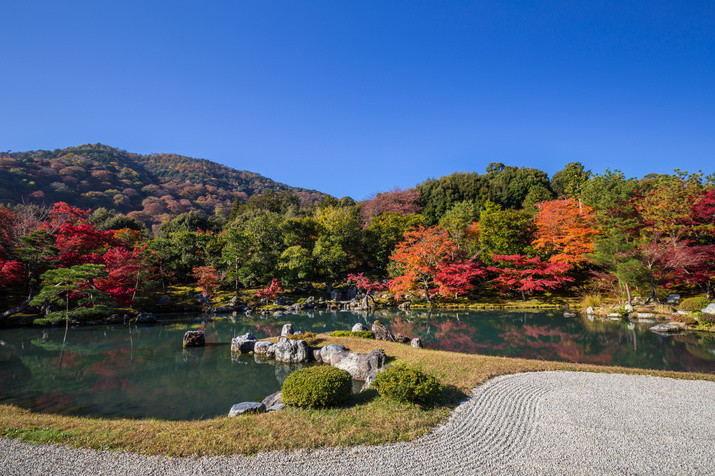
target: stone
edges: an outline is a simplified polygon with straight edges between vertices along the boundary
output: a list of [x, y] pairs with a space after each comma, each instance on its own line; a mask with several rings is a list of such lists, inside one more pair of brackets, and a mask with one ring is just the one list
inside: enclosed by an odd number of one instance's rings
[[402, 343], [406, 344], [411, 342], [411, 339], [408, 337], [401, 334], [395, 334], [394, 340], [396, 341], [394, 342]]
[[398, 305], [398, 309], [401, 310], [405, 311], [410, 309], [411, 306], [411, 302], [409, 300]]
[[680, 294], [674, 293], [673, 294], [669, 294], [666, 299], [666, 303], [669, 304], [675, 304], [675, 305], [679, 304], [680, 300]]
[[594, 314], [594, 310], [593, 307], [589, 306], [588, 308], [587, 306], [586, 312], [588, 315], [592, 315]]
[[566, 318], [571, 318], [576, 317], [576, 314], [571, 312], [564, 312], [563, 316]]
[[233, 307], [237, 306], [238, 302], [238, 296], [236, 295], [234, 295], [231, 299], [229, 303], [229, 306]]
[[375, 321], [372, 326], [372, 331], [374, 332], [376, 340], [381, 340], [395, 342], [395, 337], [388, 327], [378, 321]]
[[254, 352], [254, 348], [257, 341], [257, 339], [249, 333], [239, 336], [233, 338], [231, 342], [231, 352], [247, 353]]
[[303, 307], [307, 308], [311, 308], [315, 306], [315, 299], [313, 296], [309, 296], [303, 305]]
[[670, 322], [666, 323], [660, 324], [650, 327], [649, 330], [656, 333], [663, 334], [668, 334], [681, 332], [684, 328], [685, 324], [678, 322]]
[[230, 417], [234, 417], [242, 414], [249, 413], [262, 413], [266, 412], [266, 407], [263, 403], [255, 402], [244, 402], [233, 405], [231, 408], [228, 415]]
[[183, 347], [201, 347], [205, 345], [205, 332], [196, 330], [194, 331], [188, 331], [184, 334], [183, 341]]
[[330, 355], [330, 360], [326, 362], [324, 359], [324, 363], [328, 363], [332, 366], [336, 366], [339, 362], [348, 356], [350, 352], [348, 351], [343, 351], [341, 352], [334, 353]]
[[253, 352], [256, 354], [267, 354], [269, 348], [274, 345], [274, 344], [268, 341], [255, 341]]
[[370, 372], [367, 376], [363, 385], [360, 391], [364, 391], [371, 388], [377, 375], [384, 369], [381, 368], [379, 369], [374, 369], [370, 371]]
[[701, 310], [702, 313], [709, 314], [715, 314], [715, 303], [710, 303], [709, 305]]
[[370, 330], [364, 324], [360, 323], [356, 323], [352, 328], [352, 332], [358, 332]]
[[312, 349], [313, 356], [313, 360], [314, 360], [317, 362], [322, 363], [323, 361], [321, 351], [321, 349]]
[[638, 319], [651, 319], [655, 317], [656, 316], [652, 313], [649, 313], [639, 312], [635, 314]]
[[267, 411], [271, 411], [272, 407], [279, 405], [283, 405], [282, 392], [278, 391], [270, 395], [263, 399], [262, 403], [265, 407]]
[[628, 304], [626, 304], [625, 306], [624, 304], [624, 308], [628, 313], [633, 312], [634, 309], [632, 305]]
[[148, 312], [142, 312], [137, 315], [136, 319], [136, 323], [139, 324], [144, 324], [155, 323], [157, 320], [156, 316], [152, 313]]
[[347, 371], [351, 375], [354, 380], [366, 380], [371, 371], [381, 369], [384, 365], [386, 354], [380, 349], [376, 349], [367, 354], [351, 352], [332, 366]]
[[285, 336], [294, 334], [294, 329], [292, 324], [291, 323], [287, 323], [283, 325], [281, 332], [281, 336]]
[[265, 354], [267, 357], [274, 358], [275, 354], [276, 344], [271, 344], [267, 349]]
[[417, 348], [423, 348], [423, 344], [420, 338], [416, 337], [417, 338], [413, 338], [410, 343], [411, 346]]
[[308, 362], [310, 359], [310, 349], [304, 340], [298, 339], [292, 340], [284, 337], [283, 336], [275, 347], [275, 360], [282, 362]]
[[167, 296], [163, 296], [159, 299], [158, 304], [163, 305], [171, 304], [172, 300], [171, 296], [165, 295]]
[[321, 358], [324, 363], [329, 363], [333, 354], [340, 353], [344, 353], [348, 352], [348, 349], [342, 345], [338, 344], [328, 344], [320, 349]]

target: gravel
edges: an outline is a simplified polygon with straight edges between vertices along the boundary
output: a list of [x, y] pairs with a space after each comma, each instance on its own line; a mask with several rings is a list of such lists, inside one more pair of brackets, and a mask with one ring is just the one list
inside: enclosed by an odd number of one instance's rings
[[152, 457], [128, 453], [87, 450], [47, 445], [29, 445], [16, 440], [0, 438], [0, 472], [5, 475], [63, 475], [90, 474], [94, 476], [122, 474], [250, 474], [255, 475], [306, 474], [322, 475], [343, 474], [357, 475], [366, 474], [620, 474], [715, 475], [715, 383], [642, 376], [569, 372], [537, 372], [497, 377], [476, 388], [468, 399], [455, 410], [451, 418], [429, 435], [412, 442], [377, 446], [265, 453], [254, 456], [184, 458]]

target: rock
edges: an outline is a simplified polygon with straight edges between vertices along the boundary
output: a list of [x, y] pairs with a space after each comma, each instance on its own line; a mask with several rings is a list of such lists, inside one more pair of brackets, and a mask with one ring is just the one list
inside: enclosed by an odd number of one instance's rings
[[277, 405], [283, 405], [282, 392], [279, 391], [270, 395], [263, 399], [262, 403], [265, 407], [267, 411], [275, 411], [271, 409]]
[[379, 369], [374, 369], [370, 371], [365, 380], [365, 382], [360, 391], [364, 391], [372, 387], [372, 385], [376, 377], [383, 369], [381, 368]]
[[256, 341], [254, 345], [253, 352], [256, 354], [267, 354], [269, 348], [274, 345], [274, 344], [268, 341]]
[[356, 332], [367, 331], [368, 329], [364, 324], [360, 323], [356, 323], [352, 328], [352, 332]]
[[321, 359], [323, 362], [327, 363], [331, 362], [331, 358], [333, 354], [340, 353], [347, 353], [348, 349], [342, 345], [336, 344], [328, 344], [320, 349]]
[[378, 321], [375, 321], [372, 326], [372, 331], [374, 332], [376, 340], [381, 340], [395, 342], [395, 337], [388, 327]]
[[148, 312], [142, 312], [137, 315], [136, 319], [136, 323], [139, 324], [146, 324], [155, 323], [157, 320], [156, 316], [152, 313]]
[[649, 313], [639, 312], [635, 314], [638, 319], [651, 319], [655, 317], [656, 316], [652, 313]]
[[680, 294], [672, 293], [674, 294], [669, 294], [666, 299], [666, 303], [669, 304], [675, 304], [675, 305], [679, 304], [680, 300]]
[[650, 327], [649, 330], [656, 333], [663, 334], [677, 333], [683, 330], [685, 326], [685, 324], [678, 322], [670, 322], [666, 323], [660, 324]]
[[384, 366], [385, 358], [385, 353], [380, 349], [376, 349], [367, 354], [351, 352], [334, 365], [336, 367], [346, 371], [351, 374], [352, 378], [356, 380], [365, 380], [371, 371], [380, 369]]
[[300, 339], [293, 340], [283, 337], [281, 337], [275, 347], [275, 360], [282, 362], [308, 362], [310, 359], [310, 355], [309, 348], [305, 341]]
[[280, 311], [276, 311], [273, 313], [273, 317], [279, 317], [283, 316], [284, 312]]
[[232, 311], [227, 307], [223, 306], [220, 307], [217, 307], [213, 309], [213, 313], [216, 314], [226, 314]]
[[323, 361], [321, 351], [321, 349], [312, 349], [313, 356], [313, 360], [314, 360], [317, 362], [322, 363]]
[[592, 315], [594, 314], [594, 310], [593, 307], [589, 306], [586, 310], [587, 315]]
[[406, 344], [411, 342], [411, 339], [408, 337], [401, 334], [396, 334], [395, 337], [395, 342], [402, 343]]
[[578, 316], [574, 313], [570, 312], [564, 312], [563, 316], [566, 318], [572, 318]]
[[401, 310], [405, 311], [410, 309], [411, 306], [411, 302], [409, 300], [398, 305], [398, 309]]
[[423, 348], [423, 344], [420, 338], [413, 338], [410, 343], [411, 346], [417, 348]]
[[281, 336], [285, 336], [294, 334], [294, 329], [292, 324], [291, 323], [287, 323], [283, 325], [281, 332]]
[[276, 346], [276, 344], [271, 344], [267, 349], [265, 355], [270, 358], [274, 358], [275, 354]]
[[234, 295], [231, 299], [229, 303], [229, 306], [233, 307], [237, 306], [238, 302], [238, 296], [236, 295]]
[[628, 312], [633, 312], [633, 306], [629, 304], [625, 304], [627, 305], [624, 305], [624, 309]]
[[247, 353], [254, 352], [254, 348], [257, 341], [256, 338], [249, 333], [233, 338], [231, 342], [231, 352]]
[[231, 408], [228, 415], [230, 417], [235, 417], [235, 416], [247, 413], [262, 413], [266, 412], [266, 407], [263, 403], [253, 402], [244, 402], [233, 405]]
[[315, 305], [315, 299], [313, 296], [309, 296], [303, 305], [303, 307], [308, 308], [313, 308]]
[[163, 305], [171, 304], [172, 300], [171, 296], [165, 295], [167, 296], [163, 296], [159, 299], [158, 304]]
[[615, 318], [620, 318], [621, 316], [620, 314], [616, 313], [611, 313], [607, 314], [607, 317], [612, 318], [617, 317]]
[[335, 366], [341, 361], [348, 356], [350, 352], [348, 351], [344, 351], [340, 352], [334, 353], [330, 355], [330, 360], [326, 362], [324, 359], [324, 363], [327, 363], [331, 365], [331, 366]]
[[701, 310], [702, 313], [709, 314], [715, 314], [715, 303], [710, 303], [709, 305]]
[[205, 333], [202, 331], [195, 330], [197, 331], [188, 331], [184, 334], [183, 341], [183, 347], [201, 347], [205, 345]]

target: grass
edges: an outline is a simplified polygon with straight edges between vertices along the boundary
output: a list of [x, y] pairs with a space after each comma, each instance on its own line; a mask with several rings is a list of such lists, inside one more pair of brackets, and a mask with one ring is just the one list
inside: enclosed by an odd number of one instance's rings
[[200, 421], [176, 421], [91, 418], [35, 413], [9, 405], [0, 405], [0, 435], [40, 443], [58, 443], [98, 449], [115, 449], [141, 453], [177, 456], [251, 454], [272, 450], [289, 450], [327, 446], [352, 446], [411, 440], [425, 434], [448, 416], [451, 410], [475, 386], [494, 376], [520, 372], [554, 370], [568, 370], [641, 374], [690, 379], [715, 380], [715, 375], [633, 369], [464, 354], [413, 348], [407, 345], [349, 337], [338, 338], [321, 335], [322, 343], [339, 343], [357, 352], [368, 352], [378, 345], [386, 351], [391, 360], [413, 364], [434, 375], [446, 386], [442, 405], [430, 408], [397, 403], [381, 397], [373, 390], [354, 395], [345, 406], [329, 409], [308, 409], [288, 408], [279, 412], [231, 418], [223, 417]]

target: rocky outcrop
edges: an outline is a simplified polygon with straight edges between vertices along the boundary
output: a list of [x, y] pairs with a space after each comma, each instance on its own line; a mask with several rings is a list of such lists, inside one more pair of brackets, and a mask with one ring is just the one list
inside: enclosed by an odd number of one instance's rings
[[322, 361], [326, 363], [330, 363], [331, 359], [334, 354], [346, 354], [348, 351], [348, 349], [342, 345], [336, 344], [328, 344], [320, 349], [320, 353], [321, 355]]
[[275, 346], [275, 360], [282, 362], [309, 362], [312, 353], [304, 340], [300, 339], [289, 339], [283, 336]]
[[356, 380], [365, 380], [372, 371], [381, 369], [384, 365], [385, 359], [385, 353], [380, 349], [376, 349], [368, 354], [364, 354], [351, 352], [346, 356], [341, 359], [333, 366], [346, 371]]
[[678, 322], [670, 322], [666, 323], [660, 324], [650, 327], [649, 330], [656, 333], [663, 334], [668, 334], [681, 332], [685, 328], [685, 324]]
[[188, 331], [184, 334], [183, 341], [183, 347], [201, 347], [205, 345], [205, 333], [202, 331], [195, 330], [197, 331]]
[[374, 332], [376, 340], [382, 340], [386, 341], [395, 342], [395, 337], [389, 328], [380, 322], [379, 321], [375, 321], [372, 326], [372, 331]]
[[281, 332], [281, 336], [285, 336], [294, 334], [294, 329], [292, 324], [291, 323], [287, 323], [283, 325]]
[[267, 354], [271, 346], [274, 346], [274, 344], [268, 341], [256, 341], [254, 345], [253, 352], [256, 354]]
[[257, 339], [249, 333], [233, 338], [231, 342], [231, 352], [246, 353], [254, 352], [254, 348], [257, 341]]
[[263, 403], [253, 402], [244, 402], [233, 405], [231, 408], [228, 415], [230, 417], [234, 417], [242, 414], [249, 413], [262, 413], [266, 412], [266, 407]]

